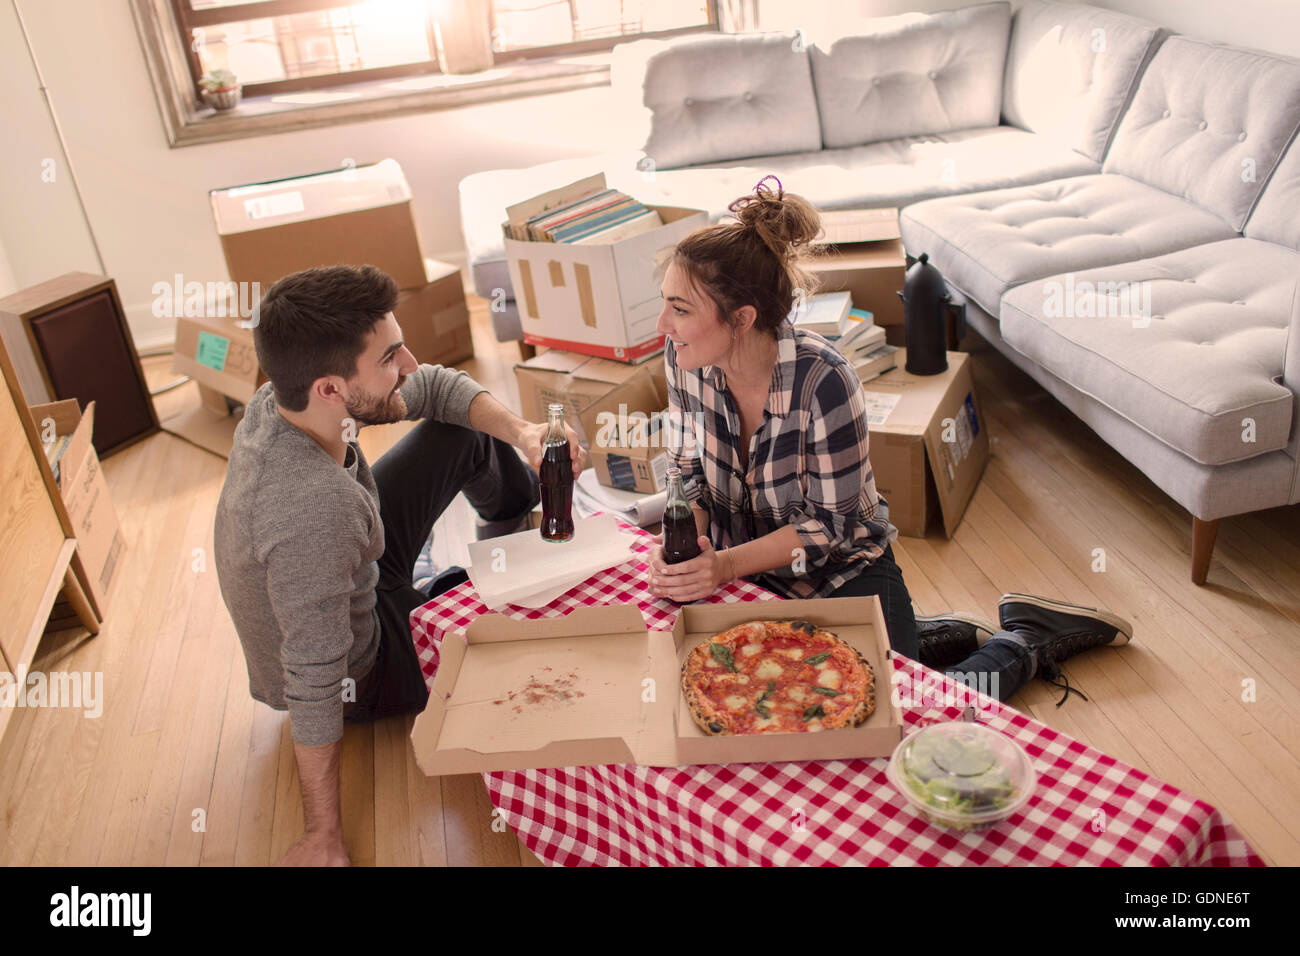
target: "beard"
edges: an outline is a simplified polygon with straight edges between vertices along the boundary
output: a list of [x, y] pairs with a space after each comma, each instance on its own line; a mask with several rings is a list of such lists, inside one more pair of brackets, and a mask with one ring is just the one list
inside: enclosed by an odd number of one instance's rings
[[357, 390], [353, 397], [344, 403], [349, 416], [359, 425], [379, 425], [393, 423], [403, 420], [407, 413], [407, 407], [400, 391], [401, 381], [396, 389], [386, 396], [378, 397], [363, 390]]

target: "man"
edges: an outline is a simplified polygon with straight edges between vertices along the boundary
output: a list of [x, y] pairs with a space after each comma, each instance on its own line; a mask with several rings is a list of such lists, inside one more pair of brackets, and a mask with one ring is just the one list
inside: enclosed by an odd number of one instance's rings
[[[368, 721], [423, 710], [428, 698], [408, 624], [409, 612], [429, 599], [411, 583], [413, 565], [437, 518], [461, 491], [480, 516], [479, 538], [520, 529], [539, 500], [537, 476], [546, 426], [519, 419], [463, 372], [415, 363], [392, 311], [399, 293], [393, 279], [372, 266], [310, 269], [278, 280], [261, 301], [253, 337], [259, 361], [270, 380], [255, 393], [238, 428], [215, 518], [215, 557], [221, 590], [244, 648], [252, 697], [289, 714], [305, 812], [305, 833], [281, 863], [347, 865], [339, 802], [339, 753], [344, 721]], [[355, 439], [359, 427], [403, 420], [421, 421], [371, 468]], [[575, 473], [585, 465], [585, 453], [569, 430]], [[513, 450], [523, 451], [532, 469]]]

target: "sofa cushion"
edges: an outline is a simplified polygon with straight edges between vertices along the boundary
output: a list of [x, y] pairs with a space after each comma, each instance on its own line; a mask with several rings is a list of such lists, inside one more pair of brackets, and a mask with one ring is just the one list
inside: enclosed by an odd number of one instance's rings
[[994, 127], [895, 140], [858, 147], [756, 158], [728, 167], [696, 167], [658, 172], [650, 181], [636, 184], [637, 196], [644, 201], [707, 209], [715, 220], [725, 214], [727, 204], [749, 191], [763, 175], [776, 174], [786, 188], [807, 198], [821, 209], [901, 207], [928, 198], [1041, 181], [1096, 171], [1098, 165], [1051, 141], [1012, 127]]
[[976, 300], [989, 313], [996, 316], [1004, 293], [1015, 286], [1063, 272], [1135, 260], [1233, 236], [1235, 232], [1218, 217], [1193, 204], [1123, 176], [1096, 174], [1013, 188], [931, 200], [908, 207], [899, 215], [904, 245], [912, 256], [925, 252], [950, 283]]
[[1143, 75], [1131, 105], [1124, 115], [1102, 170], [1127, 175], [1196, 203], [1224, 218], [1237, 231], [1241, 230], [1261, 190], [1300, 123], [1300, 62], [1178, 36], [1165, 40]]
[[1000, 330], [1006, 342], [1030, 359], [1196, 461], [1206, 464], [1229, 463], [1284, 448], [1290, 435], [1293, 395], [1280, 381], [1295, 277], [1300, 268], [1300, 253], [1241, 237], [1142, 260], [1051, 277], [1011, 289], [1002, 301]]
[[808, 50], [820, 116], [822, 144], [828, 148], [847, 147], [897, 138], [996, 125], [999, 121], [1002, 77], [1009, 31], [1010, 3], [996, 2], [930, 14], [907, 14], [853, 23], [854, 35], [838, 38], [826, 50], [817, 45]]
[[819, 149], [821, 136], [806, 47], [800, 34], [764, 34], [694, 36], [672, 42], [644, 40], [616, 47], [611, 63], [611, 81], [618, 103], [629, 115], [615, 118], [632, 126], [630, 147], [642, 150], [661, 169], [754, 156]]
[[1166, 31], [1154, 23], [1090, 5], [1049, 0], [1029, 0], [1014, 13], [1005, 71], [1002, 112], [1006, 122], [1053, 137], [1100, 163], [1145, 64]]
[[1300, 134], [1293, 141], [1262, 191], [1256, 206], [1246, 223], [1244, 230], [1245, 236], [1283, 245], [1300, 251]]
[[617, 154], [558, 161], [522, 170], [493, 170], [469, 175], [460, 182], [460, 211], [470, 270], [477, 293], [489, 298], [498, 287], [511, 295], [501, 230], [507, 205], [603, 169], [610, 187], [620, 188], [646, 203], [706, 209], [714, 221], [726, 215], [728, 203], [749, 192], [762, 176], [774, 172], [792, 192], [800, 193], [824, 209], [898, 207], [927, 198], [1035, 182], [1095, 172], [1098, 165], [1049, 139], [1010, 127], [997, 127], [898, 140], [867, 146], [756, 158], [737, 165], [647, 171], [637, 168], [637, 154]]

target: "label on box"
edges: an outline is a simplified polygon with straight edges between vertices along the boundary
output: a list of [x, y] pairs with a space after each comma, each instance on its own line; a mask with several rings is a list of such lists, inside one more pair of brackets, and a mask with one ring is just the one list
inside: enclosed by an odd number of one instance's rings
[[964, 401], [964, 406], [969, 422], [972, 434], [977, 437], [979, 433], [979, 423], [974, 404], [972, 393], [968, 393]]
[[650, 482], [656, 492], [663, 491], [666, 487], [666, 478], [668, 466], [668, 453], [664, 452], [648, 460], [634, 459], [626, 455], [607, 454], [605, 459], [612, 487], [631, 492], [637, 491], [638, 482]]
[[203, 331], [199, 331], [195, 355], [195, 359], [198, 363], [219, 372], [224, 370], [230, 342], [227, 338]]
[[868, 425], [883, 425], [902, 397], [900, 393], [885, 393], [871, 392], [864, 389], [863, 394], [865, 400]]
[[631, 460], [628, 456], [609, 454], [607, 458], [607, 467], [609, 472], [611, 484], [614, 488], [627, 491], [635, 491], [636, 477], [633, 471]]
[[665, 452], [655, 457], [650, 463], [653, 475], [654, 484], [656, 491], [660, 491], [665, 490], [668, 465], [668, 454]]
[[258, 197], [245, 200], [244, 205], [246, 217], [251, 220], [304, 212], [305, 208], [302, 193], [298, 191], [292, 191], [265, 197]]
[[968, 417], [959, 415], [955, 421], [955, 443], [956, 447], [953, 451], [954, 462], [961, 462], [970, 452], [974, 437], [971, 431]]

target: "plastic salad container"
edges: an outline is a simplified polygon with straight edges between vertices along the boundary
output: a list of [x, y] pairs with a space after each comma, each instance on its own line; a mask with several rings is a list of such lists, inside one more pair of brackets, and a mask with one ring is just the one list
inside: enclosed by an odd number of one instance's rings
[[1014, 814], [1030, 799], [1038, 778], [1025, 751], [1007, 736], [978, 723], [955, 721], [924, 727], [905, 738], [893, 752], [886, 772], [891, 783], [929, 822], [949, 828], [965, 830], [984, 828]]

